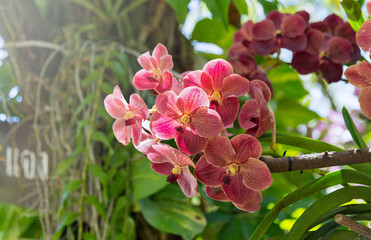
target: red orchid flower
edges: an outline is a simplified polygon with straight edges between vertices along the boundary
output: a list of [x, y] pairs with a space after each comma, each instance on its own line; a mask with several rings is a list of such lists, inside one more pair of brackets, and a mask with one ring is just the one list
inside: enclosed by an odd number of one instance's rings
[[142, 128], [142, 121], [148, 118], [149, 115], [147, 106], [140, 96], [136, 94], [132, 94], [130, 97], [130, 104], [127, 103], [123, 96], [119, 87], [115, 86], [113, 94], [108, 95], [105, 99], [104, 102], [105, 107], [110, 116], [117, 120], [113, 123], [113, 131], [115, 136], [118, 141], [125, 145], [129, 144], [131, 137], [135, 145], [138, 145], [140, 141]]
[[239, 123], [242, 128], [246, 129], [246, 133], [250, 134], [255, 137], [259, 137], [266, 132], [272, 127], [274, 123], [274, 119], [268, 105], [268, 103], [271, 97], [271, 92], [267, 85], [263, 82], [259, 80], [255, 80], [251, 82], [252, 97], [256, 98], [245, 102], [241, 109], [238, 119]]
[[237, 97], [241, 96], [247, 93], [249, 89], [249, 81], [245, 78], [237, 74], [233, 73], [232, 65], [228, 62], [222, 59], [218, 59], [207, 62], [202, 71], [195, 71], [191, 72], [184, 77], [183, 82], [184, 87], [196, 86], [201, 88], [209, 95], [210, 103], [210, 108], [215, 110], [220, 116], [224, 125], [228, 125], [234, 122], [237, 116], [239, 107], [239, 102]]
[[[261, 201], [261, 196], [259, 192], [269, 187], [272, 183], [271, 174], [266, 164], [258, 159], [260, 157], [262, 149], [258, 140], [250, 135], [246, 134], [242, 134], [236, 136], [230, 140], [226, 137], [222, 136], [218, 136], [211, 139], [205, 145], [205, 153], [197, 163], [195, 170], [195, 175], [199, 181], [214, 189], [208, 189], [208, 194], [219, 200], [229, 200], [238, 207], [242, 209], [250, 209], [257, 202]], [[227, 198], [225, 198], [219, 189], [214, 190], [219, 187], [222, 190]]]
[[153, 89], [156, 93], [161, 93], [171, 89], [173, 82], [173, 75], [169, 72], [173, 67], [172, 56], [168, 54], [168, 52], [165, 46], [161, 44], [159, 44], [154, 48], [152, 56], [147, 52], [138, 57], [138, 61], [144, 69], [140, 70], [135, 74], [133, 79], [133, 83], [136, 88], [140, 90], [149, 90]]
[[154, 171], [160, 174], [168, 176], [167, 181], [171, 184], [177, 181], [182, 190], [186, 196], [190, 198], [197, 195], [197, 181], [190, 171], [189, 166], [195, 167], [192, 161], [189, 157], [178, 150], [171, 147], [167, 145], [162, 144], [160, 145], [155, 145], [150, 148], [147, 153], [147, 157], [151, 160], [151, 166]]
[[168, 91], [157, 96], [156, 101], [156, 107], [157, 111], [152, 115], [150, 125], [151, 129], [159, 138], [166, 139], [170, 139], [175, 138], [177, 144], [180, 149], [186, 153], [190, 154], [194, 154], [202, 150], [207, 138], [219, 135], [223, 129], [223, 125], [217, 112], [209, 108], [209, 99], [207, 94], [201, 88], [195, 87], [188, 87], [181, 91], [178, 97], [173, 91]]

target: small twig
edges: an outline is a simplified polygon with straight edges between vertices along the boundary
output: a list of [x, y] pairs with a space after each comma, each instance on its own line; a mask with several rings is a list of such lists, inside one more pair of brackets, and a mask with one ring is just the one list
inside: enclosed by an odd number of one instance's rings
[[336, 110], [337, 109], [335, 104], [332, 98], [332, 97], [328, 91], [327, 87], [327, 83], [322, 77], [320, 73], [316, 73], [316, 74], [318, 81], [320, 84], [322, 88], [324, 95], [329, 99], [332, 109]]
[[45, 48], [61, 52], [65, 55], [68, 54], [68, 51], [63, 47], [50, 42], [34, 40], [30, 40], [26, 41], [10, 42], [5, 44], [4, 48], [10, 48], [15, 47], [15, 48], [34, 47]]
[[371, 148], [366, 149], [356, 149], [347, 151], [337, 152], [329, 152], [309, 154], [301, 155], [293, 157], [272, 158], [262, 157], [259, 159], [265, 162], [272, 173], [292, 171], [298, 171], [317, 168], [334, 166], [347, 165], [361, 163], [371, 162]]
[[371, 239], [371, 229], [365, 226], [346, 216], [342, 214], [336, 214], [334, 218], [335, 222], [349, 229], [358, 234]]

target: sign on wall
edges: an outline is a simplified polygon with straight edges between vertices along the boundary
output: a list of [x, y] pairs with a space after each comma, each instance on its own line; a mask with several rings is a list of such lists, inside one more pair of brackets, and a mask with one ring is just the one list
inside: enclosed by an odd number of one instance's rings
[[19, 126], [5, 122], [0, 122], [0, 202], [5, 202], [15, 204], [26, 207], [34, 207], [37, 205], [40, 186], [47, 182], [50, 170], [50, 153], [44, 141], [40, 141], [42, 151], [38, 151], [38, 145], [33, 128], [31, 124], [24, 124]]

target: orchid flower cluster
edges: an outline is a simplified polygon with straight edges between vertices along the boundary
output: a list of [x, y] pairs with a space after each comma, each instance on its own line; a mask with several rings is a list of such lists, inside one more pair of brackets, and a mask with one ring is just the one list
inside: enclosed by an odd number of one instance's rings
[[[357, 87], [361, 89], [359, 93], [359, 101], [362, 112], [371, 120], [371, 64], [365, 60], [360, 63], [355, 65], [350, 66], [344, 73], [350, 83]], [[366, 52], [370, 52], [370, 58], [371, 56], [371, 19], [367, 19], [363, 24], [359, 30], [356, 35], [356, 40], [359, 46]], [[368, 1], [366, 7], [367, 5], [367, 10], [369, 15], [371, 16], [371, 1]]]
[[317, 72], [321, 72], [323, 77], [328, 83], [335, 82], [340, 80], [343, 72], [343, 64], [348, 63], [353, 63], [360, 58], [360, 50], [356, 43], [356, 34], [349, 24], [334, 14], [327, 16], [323, 21], [311, 23], [309, 22], [310, 16], [306, 11], [300, 11], [293, 14], [284, 14], [275, 10], [266, 15], [266, 20], [256, 23], [250, 21], [246, 22], [234, 35], [234, 43], [228, 52], [230, 61], [238, 73], [250, 79], [261, 79], [269, 85], [271, 85], [265, 73], [259, 69], [257, 64], [254, 58], [254, 54], [259, 55], [269, 55], [275, 53], [280, 54], [281, 48], [287, 49], [293, 52], [293, 56], [291, 64], [300, 74], [307, 74]]
[[[152, 169], [159, 174], [166, 175], [169, 183], [177, 182], [184, 193], [188, 198], [197, 195], [197, 179], [206, 186], [206, 192], [209, 197], [221, 201], [230, 201], [239, 209], [252, 212], [259, 209], [262, 198], [261, 191], [269, 187], [272, 182], [271, 174], [266, 164], [258, 159], [263, 151], [261, 145], [256, 138], [273, 127], [274, 121], [273, 113], [269, 108], [268, 103], [271, 97], [271, 92], [267, 84], [262, 81], [256, 80], [251, 82], [246, 78], [234, 73], [232, 66], [229, 62], [221, 59], [212, 60], [205, 65], [202, 70], [190, 71], [183, 74], [179, 80], [172, 75], [173, 61], [165, 46], [158, 44], [153, 51], [152, 56], [147, 52], [138, 57], [138, 61], [143, 68], [134, 75], [133, 84], [138, 90], [148, 90], [156, 95], [155, 105], [149, 110], [138, 94], [131, 94], [129, 104], [123, 96], [118, 86], [114, 88], [113, 94], [108, 95], [104, 102], [106, 110], [115, 120], [113, 127], [114, 134], [118, 141], [127, 146], [132, 139], [133, 144], [139, 151], [144, 153], [150, 161]], [[247, 132], [230, 138], [227, 129], [233, 127], [235, 119]], [[249, 93], [251, 99], [245, 102], [239, 114], [239, 97]], [[178, 149], [172, 147], [162, 141], [174, 139]], [[202, 155], [198, 161], [196, 156], [191, 160], [191, 156]], [[192, 175], [190, 167], [194, 168]]]

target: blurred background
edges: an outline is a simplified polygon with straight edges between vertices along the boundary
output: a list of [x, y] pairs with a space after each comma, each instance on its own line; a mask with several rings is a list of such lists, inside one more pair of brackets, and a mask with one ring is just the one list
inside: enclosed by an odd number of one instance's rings
[[[346, 15], [338, 0], [295, 1], [283, 0], [230, 0], [226, 1], [200, 0], [0, 0], [0, 212], [0, 239], [76, 239], [78, 235], [78, 221], [82, 218], [84, 239], [211, 239], [242, 239], [248, 237], [274, 203], [288, 193], [317, 177], [312, 172], [279, 174], [270, 189], [265, 191], [261, 210], [252, 214], [241, 212], [228, 203], [215, 202], [205, 196], [201, 187], [199, 195], [189, 200], [185, 198], [177, 187], [166, 183], [165, 177], [152, 172], [145, 156], [134, 149], [132, 145], [124, 147], [116, 141], [111, 128], [113, 121], [104, 109], [103, 100], [118, 84], [126, 99], [137, 90], [132, 86], [132, 76], [141, 68], [136, 59], [139, 55], [154, 48], [159, 43], [164, 44], [173, 57], [175, 74], [202, 68], [207, 61], [217, 58], [227, 58], [227, 52], [233, 42], [233, 35], [246, 20], [261, 21], [269, 11], [276, 9], [290, 14], [303, 9], [310, 13], [312, 22], [322, 20], [333, 12], [346, 19]], [[359, 129], [370, 144], [371, 136], [370, 125], [365, 128], [366, 119], [359, 115], [359, 106], [354, 87], [344, 81], [329, 85], [326, 91], [313, 75], [300, 76], [288, 66], [281, 66], [268, 72], [276, 94], [270, 104], [275, 111], [278, 132], [310, 137], [347, 148], [353, 147], [352, 139], [345, 126], [340, 111], [343, 106], [347, 107]], [[283, 211], [266, 236], [272, 237], [288, 231], [310, 202], [320, 196], [314, 195]], [[150, 107], [154, 104], [154, 96], [147, 92], [138, 92]], [[290, 52], [283, 52], [280, 57], [282, 61], [290, 62]], [[292, 148], [288, 153], [294, 155], [304, 151]], [[261, 58], [261, 64], [270, 60]], [[237, 129], [234, 133], [243, 132]]]

